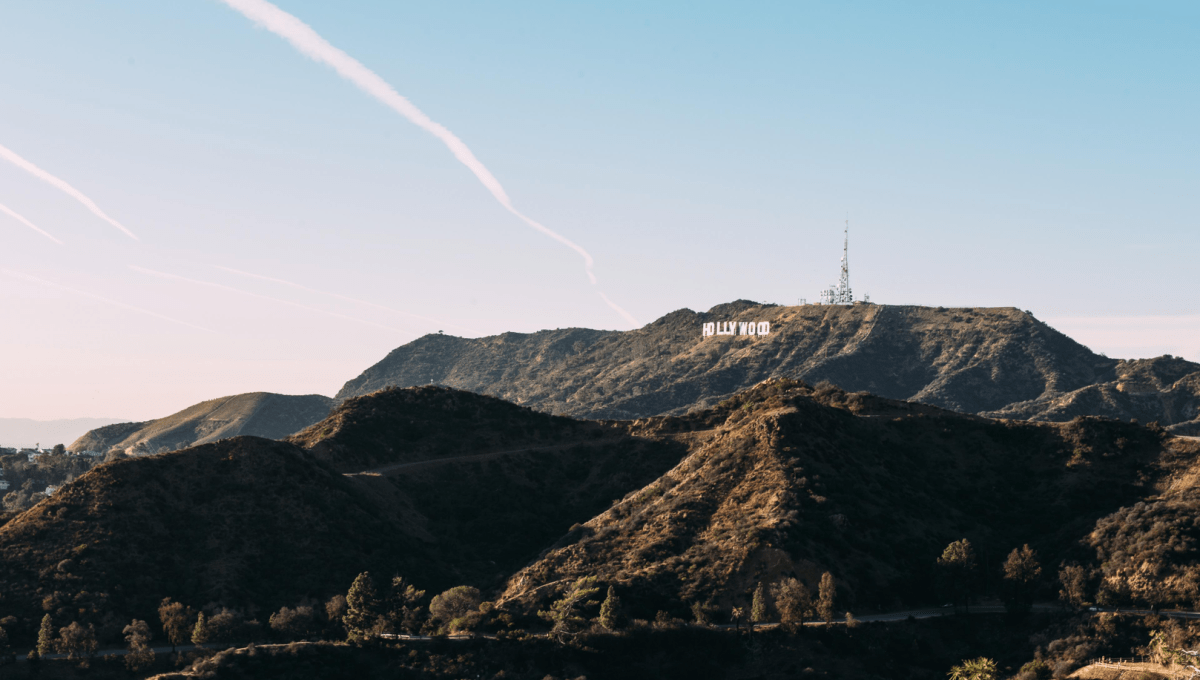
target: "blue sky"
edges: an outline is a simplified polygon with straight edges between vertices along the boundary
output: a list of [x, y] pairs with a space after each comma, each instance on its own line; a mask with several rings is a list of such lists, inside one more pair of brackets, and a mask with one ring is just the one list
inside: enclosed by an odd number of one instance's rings
[[[499, 180], [518, 209], [591, 252], [599, 285], [590, 285], [578, 255], [508, 214], [441, 142], [216, 0], [51, 3], [11, 0], [0, 13], [0, 144], [73, 185], [141, 238], [135, 243], [51, 186], [0, 161], [0, 202], [64, 241], [61, 247], [0, 214], [0, 357], [0, 416], [155, 418], [206, 398], [254, 390], [328, 394], [402, 342], [439, 329], [465, 336], [571, 326], [629, 328], [596, 292], [601, 291], [643, 324], [680, 307], [700, 309], [738, 298], [793, 304], [836, 280], [843, 218], [850, 216], [852, 284], [881, 303], [1020, 307], [1113, 357], [1174, 353], [1200, 361], [1197, 111], [1200, 5], [1180, 2], [540, 3], [277, 2], [462, 139]], [[308, 290], [233, 273], [230, 269], [302, 285]]]

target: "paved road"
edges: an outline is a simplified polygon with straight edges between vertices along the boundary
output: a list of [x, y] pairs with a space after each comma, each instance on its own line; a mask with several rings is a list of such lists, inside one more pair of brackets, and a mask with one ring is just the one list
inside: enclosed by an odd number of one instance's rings
[[[179, 652], [187, 652], [199, 649], [222, 650], [246, 645], [223, 644], [211, 643], [202, 645], [183, 645], [176, 648]], [[101, 657], [110, 655], [123, 656], [130, 653], [127, 648], [109, 649], [99, 650], [92, 656]], [[54, 653], [40, 656], [44, 660], [66, 659], [69, 655]], [[170, 645], [150, 648], [157, 654], [167, 654], [173, 651]], [[19, 663], [27, 661], [26, 654], [17, 654], [16, 659]]]

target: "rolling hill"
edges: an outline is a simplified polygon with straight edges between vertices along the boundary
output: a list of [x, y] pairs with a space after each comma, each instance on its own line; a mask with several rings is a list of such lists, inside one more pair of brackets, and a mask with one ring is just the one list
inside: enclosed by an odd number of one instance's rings
[[[35, 624], [46, 605], [53, 612], [85, 611], [100, 626], [102, 615], [153, 619], [155, 606], [165, 596], [197, 606], [216, 602], [254, 612], [344, 592], [357, 573], [371, 569], [383, 580], [399, 572], [435, 590], [463, 583], [499, 584], [576, 523], [585, 522], [617, 498], [652, 481], [680, 460], [684, 449], [673, 442], [630, 437], [619, 428], [547, 415], [485, 396], [429, 387], [388, 391], [347, 401], [324, 421], [287, 442], [240, 436], [153, 456], [134, 457], [100, 465], [0, 527], [0, 584], [5, 610]], [[393, 475], [361, 469], [430, 459], [445, 462]]]
[[273, 439], [280, 439], [296, 432], [325, 417], [336, 402], [327, 397], [316, 395], [297, 396], [255, 392], [205, 401], [166, 417], [146, 422], [113, 424], [90, 431], [72, 443], [67, 449], [75, 452], [88, 450], [104, 452], [115, 449], [132, 454], [154, 453], [179, 449], [241, 435], [250, 435]]
[[[996, 421], [824, 386], [815, 389], [789, 381], [768, 381], [701, 414], [637, 421], [630, 432], [662, 437], [703, 417], [713, 428], [690, 442], [689, 454], [678, 466], [565, 536], [554, 549], [510, 579], [502, 599], [523, 607], [543, 606], [557, 585], [587, 575], [618, 586], [627, 605], [647, 618], [660, 608], [685, 616], [689, 601], [746, 606], [754, 585], [795, 575], [814, 589], [823, 570], [836, 574], [842, 605], [861, 609], [933, 602], [933, 562], [947, 544], [964, 536], [973, 542], [990, 579], [1007, 552], [1028, 542], [1049, 566], [1065, 559], [1116, 565], [1112, 553], [1129, 554], [1110, 540], [1116, 517], [1172, 488], [1194, 489], [1197, 445], [1149, 428], [1090, 417], [1059, 424]], [[1163, 574], [1198, 576], [1194, 553], [1175, 554], [1164, 537]], [[1153, 513], [1145, 513], [1138, 532], [1163, 533]], [[1161, 515], [1173, 518], [1190, 505], [1177, 503]], [[1142, 573], [1142, 591], [1154, 590], [1154, 576]], [[1121, 540], [1147, 548], [1122, 533]]]
[[[1164, 531], [1163, 517], [1186, 536], [1199, 446], [1152, 428], [1090, 417], [1062, 424], [1001, 421], [790, 380], [771, 380], [700, 412], [627, 421], [584, 421], [543, 413], [486, 396], [440, 387], [391, 389], [345, 401], [325, 420], [282, 442], [242, 436], [160, 455], [104, 463], [0, 528], [0, 584], [6, 608], [33, 627], [43, 610], [152, 618], [154, 604], [167, 596], [195, 605], [214, 603], [256, 611], [344, 592], [354, 574], [369, 569], [384, 579], [398, 572], [435, 591], [466, 582], [500, 594], [510, 610], [534, 612], [563, 580], [591, 574], [620, 588], [632, 615], [650, 617], [660, 609], [682, 613], [689, 602], [741, 603], [755, 583], [794, 574], [811, 583], [825, 569], [838, 575], [842, 606], [862, 608], [933, 600], [930, 563], [948, 542], [970, 537], [990, 573], [1010, 548], [1030, 542], [1050, 565], [1067, 558], [1099, 566], [1100, 556], [1149, 549], [1138, 537]], [[1177, 551], [1159, 556], [1163, 577], [1190, 584], [1197, 560]], [[1104, 563], [1127, 569], [1125, 561], [1109, 557]], [[1189, 589], [1163, 590], [1181, 598]]]

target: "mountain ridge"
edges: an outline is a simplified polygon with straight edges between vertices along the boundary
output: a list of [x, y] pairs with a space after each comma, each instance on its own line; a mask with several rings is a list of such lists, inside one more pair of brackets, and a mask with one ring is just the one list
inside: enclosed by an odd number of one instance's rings
[[75, 452], [88, 450], [106, 452], [115, 449], [130, 454], [158, 453], [167, 450], [176, 450], [240, 435], [259, 436], [270, 439], [281, 439], [325, 417], [336, 403], [333, 399], [319, 395], [286, 395], [263, 392], [253, 392], [207, 400], [165, 417], [143, 422], [111, 424], [88, 432], [68, 446], [68, 450]]
[[[336, 398], [343, 399], [391, 386], [406, 387], [433, 383], [496, 396], [543, 411], [578, 417], [625, 419], [681, 413], [710, 406], [767, 378], [786, 377], [815, 383], [827, 380], [849, 391], [866, 391], [890, 398], [918, 401], [962, 412], [1028, 419], [1055, 419], [1054, 400], [1090, 386], [1122, 381], [1129, 366], [1174, 363], [1200, 375], [1200, 364], [1165, 358], [1127, 362], [1099, 355], [1029, 314], [1014, 308], [952, 308], [858, 304], [851, 306], [809, 305], [790, 307], [739, 300], [699, 312], [681, 308], [633, 331], [600, 331], [576, 328], [505, 334], [472, 339], [430, 334], [397, 348], [342, 387]], [[701, 336], [704, 323], [767, 321], [772, 325], [767, 336]], [[1200, 418], [1200, 413], [1190, 401], [1187, 406], [1149, 418], [1168, 425]], [[1193, 391], [1200, 405], [1200, 389]]]

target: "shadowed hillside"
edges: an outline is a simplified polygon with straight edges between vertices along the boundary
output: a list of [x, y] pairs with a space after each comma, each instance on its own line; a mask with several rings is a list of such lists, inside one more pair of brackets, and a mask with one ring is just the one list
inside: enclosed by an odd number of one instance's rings
[[1144, 423], [1157, 421], [1171, 432], [1182, 435], [1200, 435], [1200, 365], [1180, 358], [1164, 356], [1151, 359], [1121, 361], [1114, 367], [1112, 379], [1062, 394], [1047, 395], [1034, 400], [1012, 404], [1002, 409], [985, 415], [1001, 418], [1016, 418], [1043, 421], [1065, 421], [1080, 415], [1092, 415], [1125, 420], [1136, 419]]
[[392, 389], [346, 401], [326, 420], [282, 443], [245, 436], [170, 453], [104, 463], [0, 528], [0, 586], [25, 635], [31, 635], [43, 610], [87, 623], [150, 617], [161, 597], [261, 611], [345, 591], [354, 574], [369, 569], [383, 580], [399, 572], [434, 592], [465, 583], [501, 595], [506, 611], [531, 615], [565, 580], [587, 575], [618, 588], [631, 616], [652, 618], [659, 609], [683, 616], [692, 602], [746, 606], [752, 587], [794, 575], [812, 587], [824, 570], [838, 577], [838, 607], [857, 610], [936, 602], [932, 563], [950, 541], [968, 537], [979, 553], [982, 591], [1009, 550], [1028, 542], [1050, 569], [1064, 558], [1084, 563], [1094, 581], [1111, 581], [1106, 599], [1123, 603], [1164, 591], [1173, 602], [1190, 596], [1200, 578], [1193, 552], [1197, 446], [1158, 429], [1089, 417], [1062, 424], [995, 420], [818, 385], [772, 379], [702, 412], [625, 421], [578, 421], [537, 412], [493, 398], [440, 387]]
[[829, 385], [815, 389], [789, 381], [770, 381], [721, 404], [715, 411], [682, 418], [654, 418], [634, 424], [633, 432], [666, 435], [695, 416], [716, 422], [709, 435], [692, 439], [687, 458], [657, 481], [629, 495], [570, 535], [555, 550], [511, 578], [504, 598], [537, 601], [550, 592], [540, 586], [589, 574], [619, 585], [643, 615], [695, 601], [745, 605], [754, 585], [796, 575], [814, 589], [823, 570], [838, 575], [844, 605], [865, 608], [933, 600], [932, 562], [950, 542], [967, 536], [992, 569], [1014, 548], [1029, 542], [1049, 564], [1079, 552], [1075, 547], [1108, 513], [1156, 494], [1192, 460], [1182, 443], [1140, 426], [1090, 418], [1059, 425], [994, 421], [861, 394], [847, 394]]
[[[881, 305], [780, 307], [741, 301], [715, 307], [707, 313], [679, 310], [632, 332], [612, 332], [572, 329], [466, 339], [441, 335], [426, 336], [399, 348], [343, 387], [337, 398], [365, 394], [389, 385], [405, 386], [435, 383], [497, 396], [544, 411], [591, 418], [632, 418], [704, 408], [770, 377], [791, 377], [814, 383], [826, 379], [850, 391], [867, 391], [891, 398], [915, 400], [963, 412], [998, 410], [1010, 404], [1068, 392], [1109, 378], [1117, 362], [1095, 354], [1026, 313], [1012, 308], [955, 309]], [[703, 322], [770, 321], [770, 335], [700, 337]]]
[[[613, 427], [549, 416], [484, 396], [438, 388], [387, 391], [346, 402], [328, 420], [294, 439], [313, 448], [252, 437], [239, 437], [155, 456], [137, 457], [100, 465], [0, 528], [0, 586], [5, 607], [35, 623], [45, 600], [56, 609], [90, 608], [102, 600], [104, 611], [153, 618], [153, 605], [168, 596], [197, 605], [216, 602], [253, 611], [343, 592], [356, 574], [369, 568], [385, 578], [400, 572], [428, 587], [444, 588], [463, 583], [498, 584], [578, 522], [586, 521], [619, 497], [652, 481], [680, 460], [685, 450], [673, 442], [634, 438]], [[391, 477], [373, 473], [344, 475], [340, 472], [402, 461], [478, 456], [501, 448], [500, 458], [439, 463]]]
[[204, 401], [170, 416], [142, 423], [122, 423], [99, 428], [82, 436], [68, 447], [72, 452], [89, 450], [104, 452], [115, 449], [131, 454], [153, 453], [179, 449], [241, 435], [257, 436], [272, 439], [280, 439], [296, 432], [325, 417], [335, 402], [327, 397], [316, 395], [293, 396], [258, 392]]
[[93, 600], [102, 600], [105, 611], [132, 612], [151, 619], [154, 607], [166, 595], [192, 603], [223, 602], [233, 605], [279, 606], [309, 595], [324, 595], [336, 584], [342, 584], [369, 565], [381, 568], [402, 564], [410, 546], [350, 482], [293, 445], [251, 437], [240, 437], [167, 454], [122, 460], [101, 465], [0, 528], [0, 577], [7, 607], [36, 617], [47, 601], [51, 610], [94, 607]]

